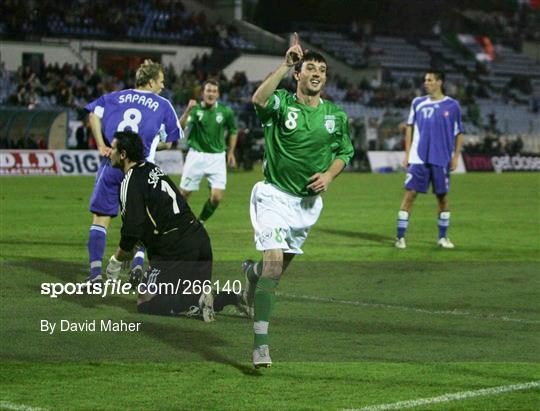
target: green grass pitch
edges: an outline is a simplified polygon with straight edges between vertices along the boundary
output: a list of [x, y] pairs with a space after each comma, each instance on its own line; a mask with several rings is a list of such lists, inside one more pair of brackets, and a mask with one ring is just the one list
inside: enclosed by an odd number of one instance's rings
[[[219, 315], [215, 323], [206, 324], [198, 320], [138, 315], [132, 296], [59, 296], [56, 300], [40, 294], [40, 283], [81, 281], [86, 275], [86, 244], [90, 218], [87, 206], [93, 183], [92, 177], [1, 177], [0, 243], [1, 247], [0, 322], [0, 408], [31, 407], [46, 409], [224, 409], [228, 410], [325, 409], [353, 409], [531, 382], [540, 380], [540, 294], [539, 290], [540, 230], [540, 180], [538, 174], [470, 174], [453, 176], [450, 196], [452, 219], [449, 235], [457, 249], [437, 250], [436, 210], [433, 195], [419, 196], [411, 216], [407, 250], [393, 249], [396, 216], [401, 196], [403, 175], [342, 174], [324, 196], [324, 211], [304, 246], [305, 255], [296, 259], [280, 283], [279, 295], [270, 328], [271, 352], [275, 365], [267, 370], [254, 370], [251, 365], [252, 323], [231, 310]], [[248, 208], [251, 186], [262, 177], [259, 172], [230, 172], [225, 201], [207, 224], [215, 253], [214, 279], [242, 279], [240, 265], [244, 258], [259, 258], [254, 248]], [[412, 403], [413, 409], [454, 410], [531, 410], [540, 408], [540, 390], [536, 388], [489, 394], [440, 403]], [[141, 331], [130, 333], [83, 332], [46, 334], [39, 331], [41, 319], [141, 321]], [[110, 227], [105, 260], [118, 244], [120, 223], [116, 219]], [[208, 195], [205, 188], [192, 196], [191, 205], [197, 214]]]

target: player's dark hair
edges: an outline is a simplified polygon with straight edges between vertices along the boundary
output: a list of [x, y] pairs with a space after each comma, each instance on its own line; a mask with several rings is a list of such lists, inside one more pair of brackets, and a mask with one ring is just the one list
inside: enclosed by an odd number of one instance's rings
[[445, 80], [445, 73], [439, 70], [431, 70], [426, 73], [433, 74], [436, 80], [439, 80], [443, 82], [444, 84]]
[[141, 64], [136, 73], [135, 80], [136, 87], [143, 87], [149, 84], [150, 80], [157, 80], [160, 73], [164, 71], [162, 65], [149, 59], [146, 59], [143, 64]]
[[220, 90], [220, 86], [218, 81], [213, 79], [209, 79], [205, 81], [202, 86], [202, 90], [204, 91], [205, 87], [209, 84], [217, 87], [219, 92]]
[[427, 71], [426, 74], [433, 74], [433, 75], [437, 81], [438, 80], [442, 81], [441, 90], [442, 93], [445, 94], [445, 85], [444, 87], [445, 79], [445, 73], [442, 71], [436, 69], [432, 69]]
[[125, 150], [127, 158], [132, 161], [137, 162], [144, 160], [144, 149], [141, 137], [136, 133], [132, 131], [119, 131], [114, 134], [114, 138], [118, 141], [116, 147], [119, 153]]
[[311, 51], [309, 51], [304, 54], [302, 59], [294, 66], [294, 71], [298, 73], [299, 72], [301, 71], [303, 63], [308, 61], [312, 61], [319, 62], [327, 64], [327, 63], [324, 57], [319, 53]]

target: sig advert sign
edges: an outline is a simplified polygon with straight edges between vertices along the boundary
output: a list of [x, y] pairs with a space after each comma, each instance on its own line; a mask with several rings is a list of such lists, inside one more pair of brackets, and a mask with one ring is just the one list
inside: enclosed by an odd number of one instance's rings
[[83, 150], [79, 151], [56, 151], [56, 157], [58, 162], [59, 174], [64, 175], [94, 175], [98, 170], [100, 163], [100, 159], [97, 151], [92, 151]]
[[[6, 176], [11, 175], [95, 175], [99, 167], [101, 159], [97, 151], [91, 150], [57, 150], [53, 151], [37, 150], [0, 150], [0, 175]], [[183, 154], [179, 151], [165, 151], [156, 153], [155, 163], [159, 166], [168, 174], [181, 174], [183, 167]]]

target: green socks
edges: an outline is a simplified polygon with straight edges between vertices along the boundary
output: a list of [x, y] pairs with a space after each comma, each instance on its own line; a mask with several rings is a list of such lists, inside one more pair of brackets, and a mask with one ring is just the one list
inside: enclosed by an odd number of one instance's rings
[[254, 306], [255, 310], [254, 323], [254, 346], [257, 347], [263, 345], [268, 345], [268, 334], [269, 318], [276, 299], [275, 292], [279, 281], [274, 279], [266, 278], [260, 278], [255, 293]]
[[263, 260], [260, 261], [249, 266], [247, 270], [247, 276], [250, 282], [255, 283], [257, 282], [262, 273]]
[[203, 207], [203, 208], [198, 218], [201, 221], [206, 221], [215, 211], [217, 209], [217, 205], [213, 205], [210, 200], [209, 198]]

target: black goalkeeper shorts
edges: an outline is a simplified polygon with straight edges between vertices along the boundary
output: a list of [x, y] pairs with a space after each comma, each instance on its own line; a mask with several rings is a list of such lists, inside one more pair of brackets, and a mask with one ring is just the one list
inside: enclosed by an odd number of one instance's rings
[[205, 283], [210, 284], [212, 273], [212, 250], [209, 236], [203, 226], [199, 225], [195, 231], [181, 237], [175, 235], [170, 237], [167, 242], [177, 251], [172, 256], [169, 248], [167, 257], [154, 255], [139, 287], [146, 287], [147, 291], [156, 295], [149, 301], [138, 305], [138, 312], [143, 313], [161, 315], [174, 315], [187, 310], [192, 306], [198, 306], [201, 288]]

